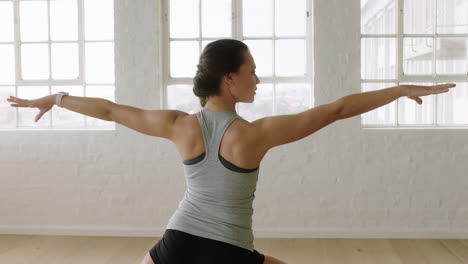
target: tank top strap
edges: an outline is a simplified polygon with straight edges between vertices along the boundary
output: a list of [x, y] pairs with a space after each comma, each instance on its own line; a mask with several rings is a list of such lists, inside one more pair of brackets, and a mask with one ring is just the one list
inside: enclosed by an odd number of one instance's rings
[[216, 112], [202, 109], [197, 115], [200, 125], [202, 129], [205, 146], [205, 153], [208, 159], [216, 158], [217, 161], [219, 153], [219, 148], [224, 134], [229, 126], [236, 118], [240, 118], [236, 112], [230, 111], [224, 111]]

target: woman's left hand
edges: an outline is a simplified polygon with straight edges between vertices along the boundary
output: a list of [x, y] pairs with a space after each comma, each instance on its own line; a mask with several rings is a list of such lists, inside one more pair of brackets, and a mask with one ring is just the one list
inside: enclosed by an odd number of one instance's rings
[[419, 97], [421, 96], [425, 96], [435, 94], [439, 94], [448, 92], [450, 88], [452, 88], [456, 86], [456, 84], [450, 83], [448, 84], [444, 84], [429, 86], [407, 85], [402, 85], [402, 86], [404, 90], [404, 94], [409, 98], [416, 101], [418, 104], [422, 104], [423, 100]]
[[39, 112], [36, 116], [34, 121], [36, 122], [47, 112], [52, 109], [52, 108], [55, 104], [56, 93], [52, 95], [49, 95], [44, 97], [33, 100], [28, 100], [19, 98], [12, 96], [10, 96], [7, 100], [8, 102], [12, 102], [11, 107], [21, 107], [38, 108]]

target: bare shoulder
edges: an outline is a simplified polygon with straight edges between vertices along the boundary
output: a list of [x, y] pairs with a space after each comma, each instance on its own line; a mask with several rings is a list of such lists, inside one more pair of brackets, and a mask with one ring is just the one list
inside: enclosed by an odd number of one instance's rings
[[242, 119], [237, 119], [232, 123], [233, 130], [237, 135], [238, 137], [243, 139], [247, 144], [252, 145], [256, 145], [256, 141], [258, 141], [259, 137], [259, 131], [254, 122], [250, 122], [246, 120]]
[[196, 114], [191, 114], [183, 112], [186, 114], [184, 114], [179, 116], [175, 122], [174, 123], [174, 139], [177, 139], [181, 137], [185, 137], [190, 133], [195, 130], [198, 121], [197, 120]]
[[249, 155], [251, 159], [256, 160], [258, 163], [262, 160], [268, 149], [262, 140], [262, 136], [261, 131], [255, 121], [251, 122], [241, 119], [236, 119], [232, 125], [232, 130], [227, 132], [231, 132], [230, 138], [232, 138], [233, 142], [241, 143], [240, 147], [244, 149], [244, 155]]

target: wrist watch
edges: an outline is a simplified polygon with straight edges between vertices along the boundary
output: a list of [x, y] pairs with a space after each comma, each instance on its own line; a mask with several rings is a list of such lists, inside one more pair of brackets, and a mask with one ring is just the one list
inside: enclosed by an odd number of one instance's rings
[[67, 96], [70, 94], [66, 92], [58, 92], [56, 98], [56, 105], [63, 108], [61, 104], [62, 98], [63, 96]]

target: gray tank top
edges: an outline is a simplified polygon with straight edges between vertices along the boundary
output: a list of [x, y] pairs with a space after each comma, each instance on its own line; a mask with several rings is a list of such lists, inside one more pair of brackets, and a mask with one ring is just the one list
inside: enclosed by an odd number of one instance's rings
[[224, 134], [232, 122], [237, 118], [244, 119], [232, 111], [215, 112], [203, 109], [196, 114], [202, 130], [205, 146], [205, 153], [194, 159], [183, 162], [187, 189], [181, 202], [169, 221], [166, 229], [174, 229], [198, 236], [224, 242], [253, 251], [254, 247], [253, 242], [252, 219], [253, 209], [252, 205], [254, 200], [259, 171], [259, 167], [252, 169], [242, 169], [224, 159], [219, 152], [219, 147]]

